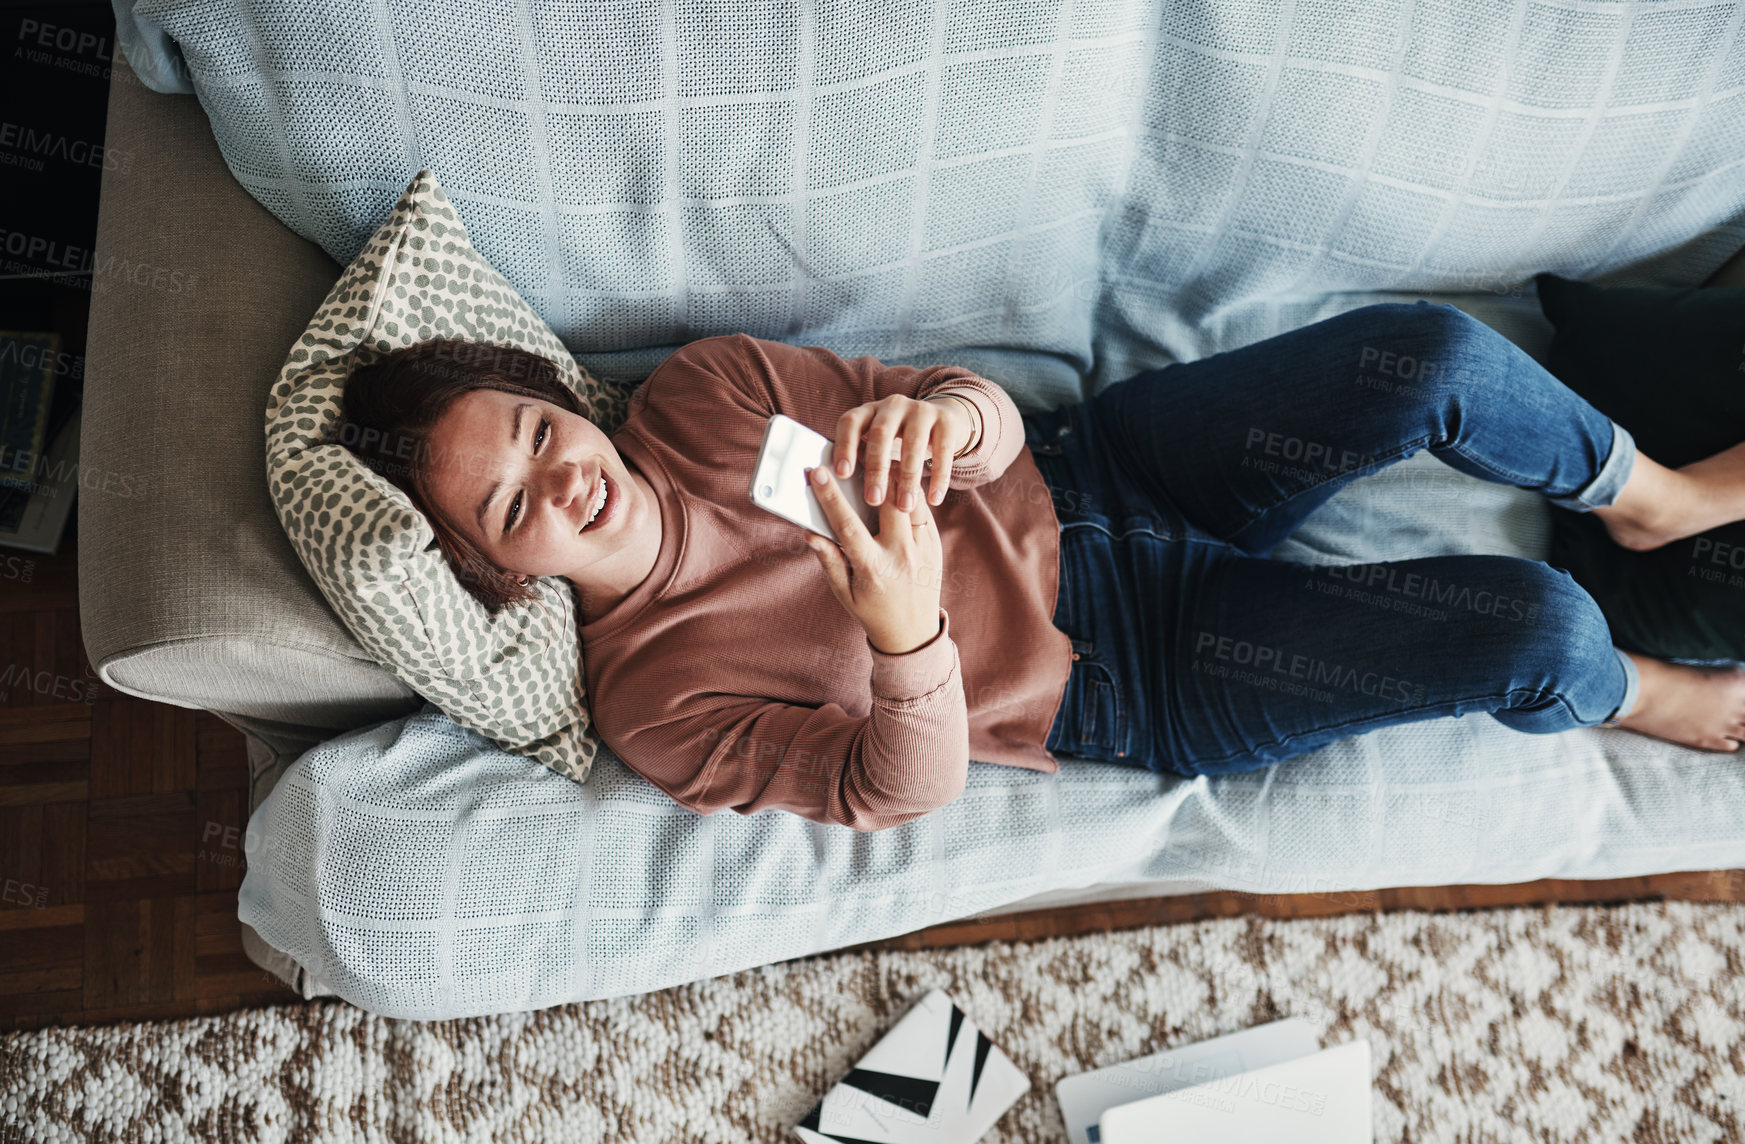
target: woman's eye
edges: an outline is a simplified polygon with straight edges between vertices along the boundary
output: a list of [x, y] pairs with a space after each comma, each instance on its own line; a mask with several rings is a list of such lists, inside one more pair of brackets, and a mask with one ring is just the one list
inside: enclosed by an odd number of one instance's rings
[[[534, 453], [538, 453], [548, 435], [550, 424], [549, 420], [542, 419], [534, 443]], [[513, 526], [519, 514], [518, 510], [522, 498], [519, 493], [511, 506], [505, 524], [505, 533]]]

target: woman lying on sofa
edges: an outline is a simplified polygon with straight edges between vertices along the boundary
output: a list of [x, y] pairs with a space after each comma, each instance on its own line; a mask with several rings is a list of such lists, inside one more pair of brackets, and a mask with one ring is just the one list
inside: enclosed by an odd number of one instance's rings
[[[773, 808], [870, 831], [901, 824], [951, 802], [962, 792], [970, 759], [1054, 772], [1058, 753], [1190, 777], [1251, 770], [1381, 726], [1481, 711], [1524, 733], [1615, 725], [1702, 749], [1733, 752], [1745, 737], [1745, 671], [1671, 664], [1615, 649], [1598, 604], [1562, 570], [1511, 556], [1450, 555], [1346, 567], [1308, 566], [1264, 557], [1348, 481], [1425, 449], [1460, 472], [1537, 491], [1565, 510], [1596, 513], [1620, 545], [1644, 551], [1745, 516], [1745, 444], [1675, 471], [1640, 454], [1630, 436], [1498, 333], [1451, 307], [1422, 303], [1373, 305], [1237, 350], [1140, 374], [1080, 404], [1024, 415], [999, 387], [960, 367], [907, 368], [737, 335], [698, 340], [673, 353], [633, 394], [628, 421], [608, 440], [542, 358], [503, 348], [469, 369], [455, 342], [429, 342], [386, 356], [347, 381], [344, 420], [380, 431], [381, 455], [359, 455], [409, 493], [468, 590], [493, 610], [530, 599], [529, 577], [565, 576], [577, 592], [589, 706], [601, 738], [633, 769], [696, 812]], [[752, 505], [747, 491], [766, 423], [778, 411], [830, 436], [838, 475], [865, 462], [865, 500], [879, 509], [875, 536], [822, 470], [809, 475], [840, 546]]]

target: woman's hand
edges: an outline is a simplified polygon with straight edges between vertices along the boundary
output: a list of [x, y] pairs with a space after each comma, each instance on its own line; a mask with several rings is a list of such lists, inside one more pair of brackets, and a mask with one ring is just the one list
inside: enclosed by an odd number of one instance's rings
[[900, 511], [907, 512], [920, 502], [920, 481], [923, 465], [932, 459], [927, 501], [934, 506], [941, 503], [949, 485], [953, 458], [970, 441], [974, 428], [967, 401], [943, 394], [921, 400], [893, 394], [879, 401], [859, 405], [843, 413], [836, 424], [830, 462], [839, 476], [851, 475], [862, 436], [866, 441], [865, 496], [868, 505], [881, 505], [896, 438], [903, 441], [898, 476], [893, 490], [893, 500]]
[[840, 550], [825, 537], [808, 534], [807, 543], [820, 558], [836, 599], [862, 626], [874, 648], [889, 655], [905, 654], [933, 639], [940, 631], [939, 602], [943, 557], [940, 537], [929, 507], [923, 500], [907, 513], [888, 502], [879, 507], [879, 536], [872, 536], [826, 468], [807, 469], [807, 479], [841, 545]]

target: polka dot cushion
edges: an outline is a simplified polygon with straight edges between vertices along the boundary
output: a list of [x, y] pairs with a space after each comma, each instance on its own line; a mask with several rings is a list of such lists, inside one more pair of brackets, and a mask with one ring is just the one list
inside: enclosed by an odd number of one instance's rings
[[505, 607], [495, 617], [468, 593], [437, 547], [428, 521], [407, 496], [338, 443], [342, 388], [351, 372], [396, 349], [446, 337], [525, 349], [554, 361], [593, 422], [610, 435], [626, 418], [628, 394], [584, 372], [542, 319], [477, 251], [431, 170], [415, 175], [384, 223], [336, 282], [284, 364], [266, 409], [267, 472], [272, 501], [296, 552], [323, 594], [364, 649], [420, 695], [505, 750], [533, 758], [581, 783], [588, 775], [599, 744], [585, 704], [576, 603], [567, 579], [539, 579], [537, 604]]

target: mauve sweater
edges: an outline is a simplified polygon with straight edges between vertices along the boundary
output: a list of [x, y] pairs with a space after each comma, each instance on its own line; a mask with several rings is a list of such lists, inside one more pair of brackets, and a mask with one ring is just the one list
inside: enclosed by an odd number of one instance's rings
[[[626, 423], [611, 438], [619, 454], [653, 486], [662, 520], [662, 545], [649, 577], [611, 610], [580, 629], [590, 711], [598, 734], [625, 763], [685, 807], [706, 815], [727, 807], [745, 815], [772, 808], [869, 832], [895, 826], [940, 808], [963, 793], [969, 759], [1052, 772], [1059, 766], [1044, 745], [1070, 674], [1071, 639], [1052, 624], [1059, 570], [1058, 522], [1049, 492], [1024, 441], [1020, 412], [1002, 388], [958, 366], [887, 366], [869, 356], [848, 360], [820, 347], [796, 347], [739, 334], [693, 341], [673, 354], [635, 391]], [[874, 649], [860, 624], [833, 596], [819, 559], [804, 543], [810, 532], [751, 504], [750, 481], [768, 418], [778, 411], [831, 438], [841, 413], [895, 393], [921, 399], [948, 391], [974, 402], [984, 428], [976, 448], [955, 461], [945, 501], [932, 509], [942, 541], [941, 630], [928, 644], [895, 656]]]

